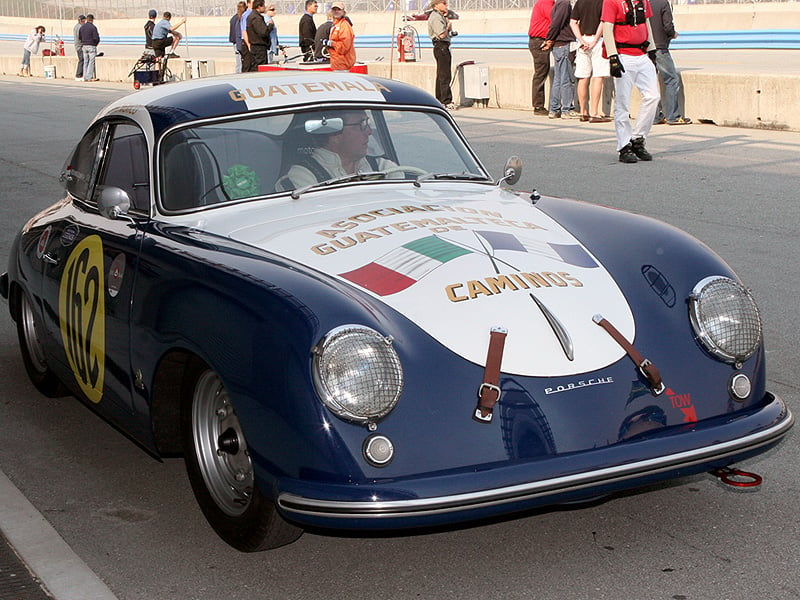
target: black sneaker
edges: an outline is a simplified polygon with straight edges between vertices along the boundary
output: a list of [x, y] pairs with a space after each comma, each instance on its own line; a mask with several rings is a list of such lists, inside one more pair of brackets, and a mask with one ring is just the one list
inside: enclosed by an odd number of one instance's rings
[[652, 161], [653, 157], [645, 148], [645, 140], [642, 136], [631, 140], [630, 144], [633, 152], [639, 160], [646, 161]]
[[171, 52], [166, 55], [170, 58], [180, 58], [180, 55], [176, 54], [178, 53]]
[[542, 107], [536, 107], [533, 111], [535, 115], [546, 116], [548, 115], [548, 111], [546, 108]]
[[639, 159], [637, 157], [630, 142], [625, 146], [619, 150], [619, 161], [623, 163], [637, 163]]

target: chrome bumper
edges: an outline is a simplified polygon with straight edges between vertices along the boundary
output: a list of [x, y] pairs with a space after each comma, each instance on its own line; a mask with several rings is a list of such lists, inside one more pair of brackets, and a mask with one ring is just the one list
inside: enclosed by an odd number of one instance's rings
[[613, 485], [636, 479], [642, 479], [662, 473], [735, 457], [778, 442], [788, 433], [794, 423], [794, 417], [787, 407], [783, 419], [772, 426], [751, 434], [724, 442], [640, 461], [563, 476], [503, 487], [444, 496], [386, 501], [344, 501], [315, 499], [282, 492], [277, 499], [278, 507], [289, 516], [295, 515], [302, 521], [302, 515], [326, 519], [361, 519], [370, 520], [415, 518], [484, 509], [514, 503], [522, 503], [557, 495], [565, 495], [593, 488]]

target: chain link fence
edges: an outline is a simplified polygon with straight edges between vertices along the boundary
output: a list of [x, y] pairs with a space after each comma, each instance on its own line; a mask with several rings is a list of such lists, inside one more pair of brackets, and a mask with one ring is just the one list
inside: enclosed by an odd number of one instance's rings
[[[54, 0], [46, 2], [34, 0], [0, 0], [0, 16], [73, 20], [80, 14], [92, 14], [100, 20], [120, 18], [145, 18], [149, 9], [156, 8], [160, 13], [166, 10], [180, 16], [228, 16], [235, 12], [236, 0], [221, 3], [217, 0], [162, 0], [144, 3], [140, 0]], [[457, 12], [472, 10], [484, 12], [511, 9], [530, 8], [534, 0], [449, 0], [449, 7]], [[347, 0], [348, 12], [383, 12], [395, 10], [395, 0]], [[302, 14], [304, 4], [303, 0], [275, 0], [279, 13], [290, 14]], [[397, 10], [412, 13], [426, 9], [428, 0], [398, 0]], [[677, 0], [672, 4], [755, 4], [754, 0]], [[332, 0], [320, 0], [322, 14], [327, 10]], [[797, 2], [797, 0], [769, 0], [775, 2]]]

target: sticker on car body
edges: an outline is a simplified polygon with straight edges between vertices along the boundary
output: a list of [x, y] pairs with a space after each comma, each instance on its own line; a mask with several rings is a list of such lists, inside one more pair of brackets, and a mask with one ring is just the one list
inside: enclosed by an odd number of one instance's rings
[[67, 258], [61, 278], [59, 290], [59, 324], [68, 363], [80, 388], [91, 402], [100, 403], [103, 394], [105, 358], [105, 297], [103, 244], [99, 235], [90, 235], [77, 244]]

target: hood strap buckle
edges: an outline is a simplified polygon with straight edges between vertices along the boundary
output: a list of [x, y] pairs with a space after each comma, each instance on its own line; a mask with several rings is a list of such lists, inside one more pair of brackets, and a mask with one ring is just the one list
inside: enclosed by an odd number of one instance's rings
[[644, 358], [638, 350], [607, 320], [602, 315], [598, 314], [593, 316], [593, 321], [607, 331], [612, 338], [619, 344], [631, 359], [647, 381], [652, 394], [655, 396], [661, 395], [666, 389], [658, 369], [649, 359]]
[[492, 422], [494, 405], [499, 401], [502, 393], [499, 383], [500, 373], [505, 341], [507, 334], [507, 329], [495, 326], [491, 330], [483, 381], [478, 389], [478, 403], [473, 413], [473, 418], [477, 423], [488, 424]]

